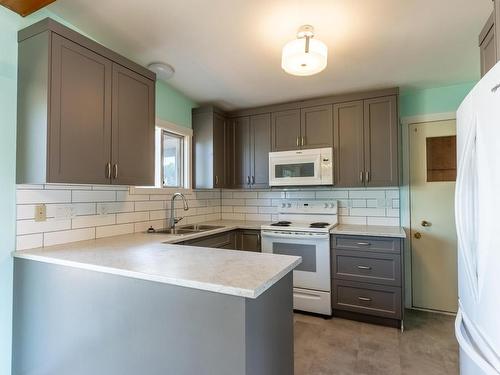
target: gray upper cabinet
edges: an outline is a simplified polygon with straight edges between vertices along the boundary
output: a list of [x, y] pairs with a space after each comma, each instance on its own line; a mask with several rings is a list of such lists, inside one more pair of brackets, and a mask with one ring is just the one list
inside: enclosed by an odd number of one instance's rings
[[301, 118], [300, 109], [295, 110], [291, 110], [276, 112], [272, 113], [272, 151], [283, 151], [300, 149], [301, 123]]
[[250, 177], [251, 173], [250, 168], [251, 163], [250, 160], [251, 156], [250, 145], [251, 147], [250, 138], [250, 122], [249, 117], [244, 117], [233, 119], [233, 138], [231, 143], [232, 157], [234, 165], [231, 172], [231, 187], [238, 188], [244, 188], [249, 187], [251, 182]]
[[109, 50], [95, 42], [50, 19], [45, 19], [19, 32], [18, 61], [18, 92], [17, 183], [57, 183], [154, 185], [154, 128], [155, 108], [154, 73]]
[[364, 134], [363, 129], [364, 125], [363, 118], [363, 101], [356, 101], [333, 105], [334, 119], [334, 164], [335, 186], [342, 187], [360, 187], [364, 186]]
[[494, 25], [495, 41], [497, 54], [496, 56], [496, 60], [497, 62], [500, 58], [500, 37], [498, 37], [500, 34], [500, 0], [494, 0]]
[[334, 152], [335, 186], [341, 187], [384, 186], [395, 186], [399, 185], [398, 168], [398, 138], [397, 115], [397, 101], [396, 96], [384, 97], [344, 103], [334, 105]]
[[154, 82], [118, 64], [113, 64], [112, 147], [112, 178], [113, 184], [128, 185], [138, 185], [143, 186], [154, 185], [154, 169], [155, 141], [154, 137], [155, 125], [154, 111], [155, 95], [155, 87]]
[[[64, 183], [86, 183], [105, 184], [109, 183], [109, 176], [111, 145], [111, 105], [112, 63], [107, 59], [73, 42], [58, 35], [54, 34], [52, 38], [51, 94], [50, 107], [49, 147], [47, 171], [48, 181]], [[24, 54], [26, 50], [22, 49], [21, 64], [27, 63]], [[30, 135], [24, 133], [22, 138]]]
[[364, 100], [364, 135], [365, 157], [365, 172], [364, 181], [367, 186], [399, 186], [398, 141], [397, 104], [397, 100], [395, 96]]
[[317, 148], [332, 147], [333, 141], [333, 126], [332, 105], [326, 105], [322, 106], [301, 109], [301, 131], [300, 140], [301, 148], [306, 149]]
[[481, 73], [481, 77], [485, 75], [497, 62], [497, 46], [495, 24], [495, 12], [493, 12], [487, 21], [480, 34], [479, 39], [480, 57]]
[[333, 143], [333, 134], [332, 105], [324, 105], [307, 108], [275, 112], [272, 115], [272, 151], [281, 151], [316, 148], [331, 147]]
[[253, 116], [246, 116], [234, 119], [232, 123], [233, 127], [233, 138], [231, 143], [233, 166], [231, 173], [231, 187], [236, 188], [262, 188], [268, 186], [268, 156], [271, 146], [270, 138], [271, 136], [271, 119], [270, 114], [262, 114]]
[[221, 188], [227, 186], [226, 179], [226, 173], [227, 169], [226, 161], [227, 157], [226, 134], [228, 127], [227, 121], [223, 114], [217, 109], [212, 106], [193, 109], [192, 125], [193, 127], [193, 186], [196, 188]]
[[251, 163], [250, 167], [251, 177], [251, 186], [257, 188], [266, 188], [269, 184], [269, 153], [271, 150], [271, 114], [254, 115], [250, 117], [250, 159]]

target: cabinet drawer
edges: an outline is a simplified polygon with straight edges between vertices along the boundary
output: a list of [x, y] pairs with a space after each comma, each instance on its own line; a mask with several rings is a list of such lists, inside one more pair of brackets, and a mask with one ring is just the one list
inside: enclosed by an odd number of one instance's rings
[[332, 252], [332, 269], [333, 277], [339, 279], [395, 286], [401, 286], [401, 259], [399, 255], [392, 254], [376, 253], [369, 252], [340, 250], [334, 249]]
[[337, 280], [333, 280], [333, 309], [344, 310], [356, 312], [371, 315], [397, 319], [401, 318], [402, 309], [401, 292], [401, 288], [356, 282]]
[[398, 238], [382, 237], [362, 236], [332, 235], [331, 247], [337, 249], [350, 250], [371, 251], [393, 253], [400, 253], [401, 247], [401, 240]]

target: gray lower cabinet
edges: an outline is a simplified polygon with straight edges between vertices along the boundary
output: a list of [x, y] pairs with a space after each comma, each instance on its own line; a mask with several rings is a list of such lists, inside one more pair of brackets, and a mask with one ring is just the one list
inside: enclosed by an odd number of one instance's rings
[[261, 234], [260, 230], [238, 230], [237, 235], [237, 240], [236, 242], [238, 251], [239, 250], [257, 252], [261, 252]]
[[495, 12], [493, 12], [487, 21], [480, 34], [479, 39], [480, 57], [481, 73], [481, 77], [485, 75], [497, 62], [497, 47], [495, 23]]
[[17, 178], [17, 183], [58, 183], [154, 185], [155, 74], [148, 70], [103, 47], [97, 43], [50, 19], [45, 19], [19, 32], [18, 63]]
[[222, 188], [228, 186], [226, 172], [229, 168], [226, 164], [227, 160], [227, 143], [228, 121], [225, 116], [219, 109], [210, 106], [193, 109], [192, 114], [193, 140], [193, 186], [196, 188]]
[[334, 235], [331, 240], [332, 280], [332, 307], [335, 315], [399, 326], [404, 317], [404, 301], [403, 296], [404, 288], [403, 277], [402, 238], [377, 237]]
[[237, 230], [225, 232], [191, 240], [185, 241], [179, 244], [192, 246], [218, 248], [245, 251], [260, 252], [261, 250], [261, 241], [260, 230], [241, 229], [243, 230]]
[[397, 115], [397, 97], [393, 95], [383, 97], [343, 103], [334, 105], [334, 152], [335, 186], [342, 187], [354, 187], [399, 186], [398, 132]]
[[184, 245], [215, 248], [231, 249], [236, 250], [236, 235], [235, 231], [226, 232], [196, 239], [186, 241], [182, 243]]

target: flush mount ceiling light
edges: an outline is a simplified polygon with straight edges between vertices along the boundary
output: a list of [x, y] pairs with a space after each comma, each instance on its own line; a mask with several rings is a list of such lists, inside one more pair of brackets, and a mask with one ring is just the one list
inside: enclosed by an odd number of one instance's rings
[[298, 76], [307, 76], [316, 74], [324, 70], [327, 65], [327, 60], [328, 48], [324, 43], [314, 38], [314, 28], [309, 25], [302, 25], [297, 32], [297, 39], [289, 42], [283, 47], [282, 54], [282, 67], [284, 71], [290, 74]]
[[171, 65], [164, 63], [159, 62], [155, 62], [148, 65], [148, 69], [156, 73], [158, 79], [165, 81], [169, 79], [174, 75], [175, 71], [175, 70]]

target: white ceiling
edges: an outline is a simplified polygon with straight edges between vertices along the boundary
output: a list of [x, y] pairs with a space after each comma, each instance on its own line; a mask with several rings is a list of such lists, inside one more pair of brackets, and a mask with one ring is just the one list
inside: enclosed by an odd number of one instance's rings
[[[112, 0], [57, 0], [49, 9], [105, 45], [144, 65], [154, 61], [163, 61], [175, 66], [176, 73], [170, 84], [197, 102], [218, 104], [227, 109], [243, 108], [292, 100], [365, 89], [399, 86], [404, 89], [430, 87], [464, 82], [477, 79], [479, 75], [478, 35], [492, 9], [492, 0], [148, 0], [134, 1]], [[329, 46], [329, 66], [318, 75], [307, 77], [290, 76], [281, 70], [281, 47], [295, 36], [297, 28], [304, 23], [314, 25], [317, 37]]]

